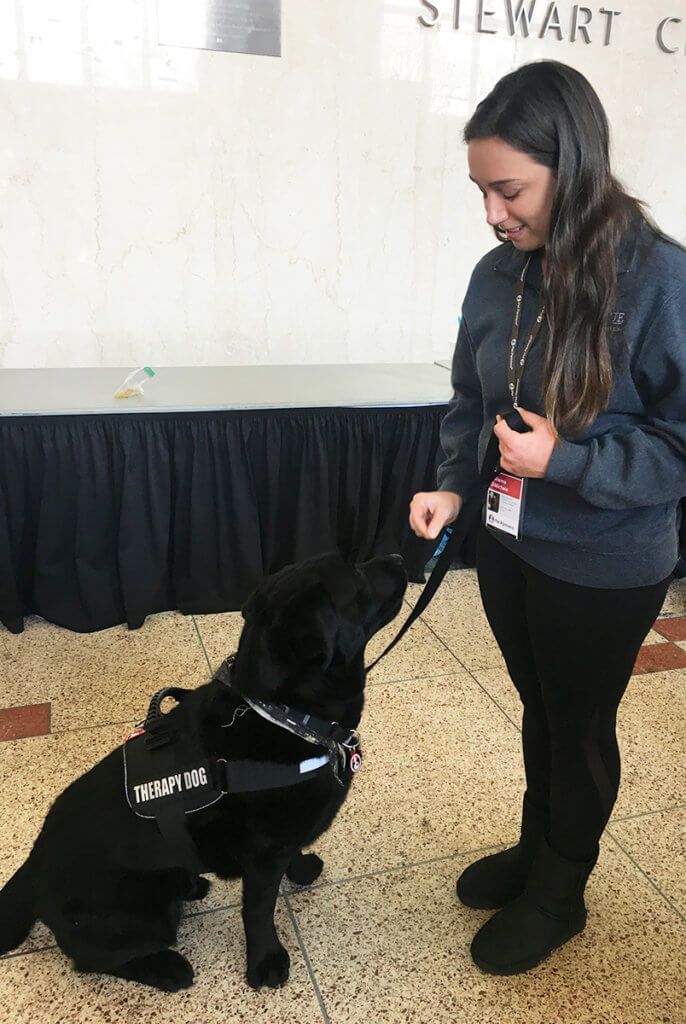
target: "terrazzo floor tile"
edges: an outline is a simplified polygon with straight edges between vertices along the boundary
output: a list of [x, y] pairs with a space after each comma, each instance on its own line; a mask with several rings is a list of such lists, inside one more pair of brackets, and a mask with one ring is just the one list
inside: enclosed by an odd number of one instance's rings
[[670, 586], [662, 609], [662, 614], [673, 616], [686, 616], [686, 578], [682, 579], [673, 581]]
[[479, 972], [469, 957], [469, 942], [490, 913], [469, 910], [458, 903], [454, 891], [455, 876], [471, 861], [467, 856], [305, 892], [289, 897], [332, 1024], [359, 1024], [363, 1021], [382, 1021], [387, 1024], [625, 1024], [679, 1024], [686, 992], [682, 968], [686, 947], [685, 924], [613, 843], [604, 840], [600, 861], [588, 887], [589, 920], [586, 929], [532, 973], [503, 979]]
[[46, 734], [50, 731], [50, 704], [44, 703], [21, 707], [5, 708], [0, 708], [0, 741], [10, 740]]
[[[445, 577], [435, 597], [422, 617], [466, 667], [470, 669], [504, 667], [482, 607], [476, 569], [452, 570]], [[686, 617], [686, 579], [674, 581], [670, 587], [661, 611], [662, 615], [673, 617]], [[424, 587], [420, 584], [409, 584], [406, 595], [407, 602], [414, 606]], [[654, 630], [649, 633], [645, 643], [655, 643], [667, 639]], [[470, 644], [474, 645], [475, 650], [469, 651]]]
[[516, 728], [521, 729], [523, 706], [517, 691], [506, 669], [476, 669], [473, 674], [478, 683], [483, 687], [499, 706]]
[[659, 619], [655, 624], [654, 630], [664, 639], [675, 641], [686, 641], [686, 616], [675, 616], [677, 617]]
[[[482, 607], [475, 570], [455, 570], [447, 574], [430, 605], [421, 617], [464, 667], [476, 673], [481, 669], [497, 668], [505, 670], [505, 663], [494, 638]], [[422, 588], [415, 585], [406, 594], [408, 602], [414, 605]]]
[[686, 669], [633, 676], [619, 708], [617, 720], [617, 734], [622, 760], [622, 777], [617, 801], [613, 814], [614, 818], [671, 808], [682, 802], [686, 791], [686, 765], [683, 754], [686, 731]]
[[686, 653], [673, 643], [668, 642], [663, 644], [643, 645], [638, 654], [633, 671], [633, 675], [641, 675], [659, 671], [686, 668]]
[[[461, 669], [454, 656], [419, 617], [396, 646], [371, 672], [368, 677], [368, 683], [376, 683], [417, 678], [433, 677], [454, 672]], [[385, 647], [392, 641], [411, 612], [412, 606], [405, 601], [398, 616], [372, 639], [367, 646], [365, 661], [368, 665], [384, 651]]]
[[668, 899], [686, 916], [686, 878], [683, 858], [686, 847], [686, 807], [682, 806], [664, 812], [611, 823], [610, 830], [623, 849], [646, 873]]
[[[681, 674], [681, 683], [671, 677], [681, 673], [671, 673], [633, 677], [619, 710], [618, 719], [618, 736], [622, 761], [622, 777], [618, 800], [613, 812], [612, 820], [631, 814], [660, 810], [680, 802], [679, 791], [686, 792], [686, 774], [680, 766], [683, 761], [683, 738], [686, 727], [686, 703], [684, 696], [686, 673]], [[475, 676], [513, 722], [521, 728], [522, 706], [507, 673], [494, 670], [479, 670]], [[661, 742], [666, 744], [665, 754], [656, 760], [650, 744]]]
[[363, 764], [346, 801], [329, 831], [317, 840], [312, 848], [325, 860], [322, 882], [510, 841], [517, 837], [524, 781], [519, 734], [466, 672], [429, 681], [382, 684], [369, 688], [361, 725]]
[[200, 615], [194, 615], [194, 619], [204, 647], [210, 662], [212, 671], [216, 671], [222, 662], [231, 654], [237, 650], [238, 644], [244, 621], [240, 612], [228, 612], [223, 613]]
[[148, 617], [140, 629], [131, 631], [124, 625], [89, 634], [74, 633], [36, 618], [30, 619], [23, 634], [16, 635], [0, 630], [0, 707], [51, 702], [52, 732], [106, 723], [127, 721], [144, 717], [150, 698], [164, 685], [198, 686], [209, 678], [209, 669], [192, 619], [171, 611]]
[[[666, 637], [662, 635], [655, 629], [650, 630], [643, 642], [643, 646], [653, 645], [659, 643], [664, 643], [668, 642]], [[662, 620], [666, 622], [670, 620]]]
[[[33, 951], [55, 948], [55, 940], [53, 934], [43, 923], [39, 921], [34, 924], [28, 937], [15, 949], [4, 954], [0, 955], [0, 991], [2, 986], [2, 975], [3, 969], [2, 962], [7, 959], [11, 959]], [[5, 883], [6, 879], [4, 873], [0, 878], [0, 889]]]
[[5, 1024], [116, 1024], [216, 1024], [321, 1024], [323, 1018], [291, 920], [282, 899], [278, 901], [276, 916], [277, 929], [291, 957], [290, 979], [284, 989], [254, 991], [246, 984], [243, 927], [239, 910], [218, 911], [182, 922], [177, 949], [191, 961], [196, 973], [193, 986], [181, 992], [168, 994], [138, 984], [104, 975], [77, 975], [59, 950], [25, 955], [0, 962], [0, 1020]]

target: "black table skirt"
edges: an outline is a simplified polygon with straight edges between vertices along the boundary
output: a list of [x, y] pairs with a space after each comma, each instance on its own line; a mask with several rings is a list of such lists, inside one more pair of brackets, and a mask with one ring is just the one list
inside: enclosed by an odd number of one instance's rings
[[439, 452], [439, 428], [446, 406], [410, 408], [277, 410], [200, 413], [8, 417], [0, 419], [0, 619], [13, 633], [22, 631], [24, 615], [35, 614], [74, 631], [89, 632], [125, 622], [139, 628], [147, 614], [172, 609], [191, 614], [237, 610], [264, 575], [320, 552], [338, 550], [346, 559], [360, 561], [379, 553], [401, 552], [412, 580], [419, 581], [434, 544], [417, 539], [408, 528], [408, 504], [415, 491], [434, 489]]

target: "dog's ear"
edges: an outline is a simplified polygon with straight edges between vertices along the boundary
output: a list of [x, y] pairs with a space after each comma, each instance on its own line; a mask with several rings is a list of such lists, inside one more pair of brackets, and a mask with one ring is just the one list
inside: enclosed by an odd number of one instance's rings
[[265, 608], [265, 601], [264, 597], [259, 588], [249, 595], [249, 596], [240, 609], [244, 621], [248, 616], [260, 614]]

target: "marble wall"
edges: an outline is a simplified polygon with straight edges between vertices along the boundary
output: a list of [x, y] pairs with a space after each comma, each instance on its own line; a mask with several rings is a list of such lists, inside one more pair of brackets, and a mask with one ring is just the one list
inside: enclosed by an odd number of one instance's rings
[[[527, 61], [551, 56], [577, 66], [597, 87], [613, 126], [616, 171], [630, 189], [648, 201], [666, 231], [686, 241], [686, 204], [684, 200], [686, 29], [683, 0], [622, 0], [613, 19], [592, 3], [576, 16], [590, 22], [589, 39], [570, 40], [574, 4], [559, 0], [540, 39], [549, 2], [525, 0], [533, 15], [529, 37], [509, 34], [508, 0], [461, 0], [457, 30], [453, 0], [282, 0], [282, 58], [252, 56], [158, 45], [156, 0], [4, 0], [0, 13], [0, 367], [427, 361], [450, 354], [461, 300], [472, 265], [493, 242], [476, 188], [468, 181], [461, 129], [475, 105], [503, 73]], [[664, 53], [656, 43], [657, 24], [682, 10], [683, 20], [665, 25], [664, 41], [678, 52]]]

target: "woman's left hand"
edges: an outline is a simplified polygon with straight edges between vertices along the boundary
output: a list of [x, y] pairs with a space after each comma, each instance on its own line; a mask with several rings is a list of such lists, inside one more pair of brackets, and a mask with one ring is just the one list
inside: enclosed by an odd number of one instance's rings
[[501, 416], [497, 416], [494, 432], [499, 442], [501, 468], [505, 471], [520, 477], [544, 478], [554, 446], [555, 440], [547, 419], [521, 408], [517, 409], [525, 423], [532, 428], [529, 432], [522, 433], [512, 430]]

